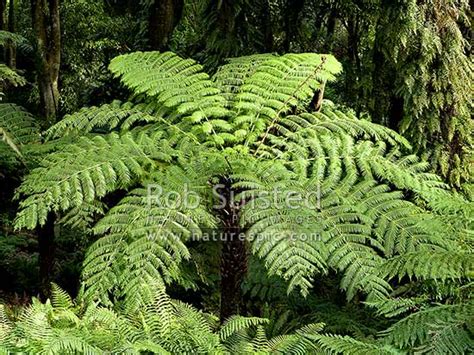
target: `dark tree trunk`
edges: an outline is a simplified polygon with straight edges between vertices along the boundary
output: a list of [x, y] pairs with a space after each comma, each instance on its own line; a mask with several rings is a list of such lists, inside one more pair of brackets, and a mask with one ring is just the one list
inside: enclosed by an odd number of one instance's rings
[[181, 18], [184, 4], [184, 0], [155, 0], [151, 6], [149, 20], [149, 41], [151, 49], [162, 51], [169, 50], [169, 41], [174, 30]]
[[388, 118], [387, 126], [393, 130], [398, 131], [399, 127], [400, 124], [403, 118], [404, 112], [404, 104], [403, 99], [394, 95], [390, 97], [390, 110]]
[[265, 0], [262, 7], [261, 20], [263, 28], [263, 36], [264, 52], [272, 52], [274, 47], [274, 43], [272, 23], [271, 12], [269, 1]]
[[44, 226], [38, 227], [38, 238], [39, 260], [39, 284], [40, 298], [44, 301], [51, 296], [51, 285], [54, 265], [55, 243], [55, 233], [54, 216], [51, 212]]
[[[61, 57], [60, 52], [61, 40], [59, 6], [59, 0], [31, 0], [32, 25], [35, 35], [35, 46], [37, 79], [40, 95], [40, 101], [44, 120], [42, 125], [45, 129], [56, 122], [58, 116], [59, 94], [58, 83]], [[39, 262], [39, 266], [40, 296], [44, 299], [50, 296], [50, 290], [54, 263], [55, 243], [54, 244], [55, 229], [54, 214], [51, 213], [48, 217], [45, 225], [38, 228]]]
[[359, 53], [359, 42], [360, 38], [359, 23], [359, 17], [356, 13], [355, 15], [350, 15], [347, 21], [348, 41], [347, 51], [350, 63], [347, 68], [346, 91], [349, 95], [349, 98], [358, 115], [361, 113], [361, 107], [359, 98], [361, 89], [359, 85], [361, 73], [361, 65]]
[[[10, 0], [9, 6], [8, 19], [8, 31], [12, 33], [16, 32], [15, 6], [15, 4], [14, 0]], [[7, 63], [10, 68], [15, 69], [16, 69], [16, 45], [12, 42], [10, 42], [7, 49]]]
[[5, 14], [6, 4], [6, 0], [0, 0], [0, 30], [4, 30], [6, 29], [5, 20]]
[[300, 13], [302, 12], [304, 5], [304, 0], [287, 0], [284, 17], [285, 19], [284, 29], [285, 31], [285, 36], [283, 45], [285, 53], [291, 51], [291, 44], [296, 38], [298, 33], [299, 25]]
[[245, 240], [239, 224], [239, 206], [234, 204], [232, 197], [233, 193], [231, 180], [224, 177], [221, 181], [222, 186], [219, 192], [222, 198], [225, 202], [223, 207], [219, 211], [223, 228], [221, 245], [220, 266], [221, 281], [220, 286], [221, 291], [220, 318], [222, 323], [231, 316], [241, 312], [243, 304], [241, 286], [245, 275], [247, 271], [247, 249]]
[[327, 21], [327, 29], [326, 36], [323, 47], [325, 53], [329, 53], [332, 52], [333, 45], [334, 41], [334, 34], [336, 25], [337, 15], [337, 11], [334, 9], [332, 9], [329, 15], [329, 17]]
[[372, 89], [368, 98], [369, 102], [369, 110], [374, 122], [383, 124], [394, 130], [398, 130], [399, 126], [404, 114], [404, 103], [402, 98], [395, 94], [395, 79], [396, 70], [393, 66], [390, 60], [385, 57], [384, 50], [385, 43], [381, 33], [383, 30], [384, 22], [379, 20], [376, 27], [376, 34], [374, 44], [372, 62], [373, 62], [372, 83]]
[[58, 115], [59, 95], [58, 83], [59, 77], [60, 62], [61, 58], [60, 53], [61, 38], [60, 27], [59, 0], [31, 0], [32, 21], [36, 39], [36, 60], [38, 83], [43, 114], [45, 118], [44, 127], [46, 128], [56, 121]]
[[[0, 30], [4, 31], [6, 28], [5, 14], [6, 6], [6, 0], [0, 0]], [[0, 54], [1, 60], [4, 61], [6, 60], [4, 60], [6, 57], [6, 49], [5, 47], [5, 51], [1, 51]], [[0, 85], [1, 87], [1, 83]]]

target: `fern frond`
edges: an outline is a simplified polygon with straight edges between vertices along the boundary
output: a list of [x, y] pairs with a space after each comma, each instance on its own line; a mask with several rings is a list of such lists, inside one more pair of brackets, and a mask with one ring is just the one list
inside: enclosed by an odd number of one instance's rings
[[[237, 129], [247, 131], [247, 143], [253, 143], [262, 135], [258, 148], [264, 142], [273, 126], [277, 123], [280, 117], [289, 113], [292, 108], [301, 107], [307, 105], [322, 82], [334, 79], [334, 75], [341, 71], [341, 66], [332, 56], [311, 54], [289, 54], [279, 57], [274, 57], [262, 62], [254, 72], [246, 78], [235, 96], [234, 111], [238, 113], [235, 122], [239, 122]], [[243, 120], [239, 117], [249, 117], [249, 120]]]
[[164, 162], [169, 161], [173, 152], [162, 139], [160, 143], [160, 135], [149, 136], [145, 134], [136, 134], [128, 133], [120, 135], [114, 133], [105, 136], [81, 137], [77, 143], [66, 146], [61, 152], [55, 152], [50, 154], [41, 162], [41, 166], [32, 171], [17, 192], [17, 196], [28, 195], [26, 199], [21, 202], [21, 209], [17, 216], [16, 223], [16, 228], [34, 228], [45, 223], [48, 213], [67, 210], [95, 200], [118, 188], [126, 188], [136, 182], [139, 177], [144, 177], [159, 161]]
[[58, 309], [71, 309], [74, 305], [73, 301], [69, 295], [56, 284], [54, 283], [52, 284], [51, 295], [51, 302], [52, 306]]
[[255, 73], [259, 66], [267, 60], [275, 58], [275, 54], [257, 54], [248, 56], [227, 59], [227, 63], [219, 67], [216, 73], [212, 76], [212, 80], [218, 85], [223, 95], [227, 101], [227, 107], [231, 108], [234, 103], [235, 96], [248, 77]]
[[423, 297], [409, 298], [390, 298], [374, 301], [369, 302], [368, 300], [365, 304], [376, 309], [378, 315], [382, 315], [386, 317], [395, 317], [408, 312], [415, 311], [420, 308], [421, 305], [429, 299], [422, 296]]
[[407, 275], [410, 279], [415, 278], [424, 280], [431, 279], [445, 281], [448, 279], [459, 280], [466, 278], [470, 278], [474, 277], [474, 258], [472, 253], [460, 251], [452, 251], [426, 250], [422, 250], [418, 252], [406, 253], [395, 257], [388, 260], [381, 268], [386, 275], [390, 278], [398, 277], [400, 279]]
[[0, 31], [0, 44], [1, 46], [5, 46], [11, 44], [15, 45], [19, 49], [25, 53], [32, 53], [33, 51], [33, 47], [28, 41], [26, 38], [16, 33], [7, 31]]
[[16, 155], [21, 157], [23, 148], [25, 145], [33, 143], [38, 143], [40, 138], [38, 126], [35, 123], [34, 117], [21, 107], [14, 104], [8, 104], [0, 103], [0, 153], [1, 161], [14, 161], [15, 157], [12, 157], [12, 152]]
[[200, 177], [197, 181], [193, 181], [190, 174], [174, 165], [164, 171], [153, 174], [152, 178], [145, 184], [146, 188], [135, 189], [116, 206], [107, 213], [94, 228], [95, 233], [104, 236], [91, 246], [85, 260], [83, 272], [86, 288], [86, 296], [93, 299], [97, 297], [102, 298], [114, 289], [139, 301], [141, 286], [155, 280], [167, 282], [179, 280], [180, 263], [191, 256], [184, 242], [190, 239], [198, 240], [202, 233], [201, 228], [214, 228], [216, 221], [204, 204], [206, 200], [196, 195], [196, 201], [186, 200], [186, 190], [181, 197], [175, 195], [175, 191], [181, 191], [185, 186], [197, 194], [206, 182]]
[[371, 354], [375, 355], [384, 354], [401, 354], [403, 353], [389, 346], [368, 343], [356, 340], [348, 336], [330, 335], [314, 335], [309, 337], [315, 340], [320, 347], [331, 354]]
[[225, 342], [228, 339], [233, 335], [241, 331], [249, 328], [255, 326], [268, 323], [268, 320], [263, 318], [253, 317], [232, 316], [224, 323], [219, 331], [220, 339]]

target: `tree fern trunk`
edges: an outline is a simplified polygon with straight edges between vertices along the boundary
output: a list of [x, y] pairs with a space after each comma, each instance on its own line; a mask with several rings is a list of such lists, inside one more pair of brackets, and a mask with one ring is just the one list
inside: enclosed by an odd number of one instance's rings
[[50, 295], [52, 278], [54, 265], [55, 243], [55, 237], [54, 218], [53, 214], [50, 214], [44, 226], [38, 228], [38, 239], [39, 261], [39, 285], [40, 297], [44, 302]]
[[221, 290], [220, 316], [221, 322], [233, 315], [240, 313], [242, 305], [242, 296], [241, 285], [247, 270], [247, 252], [246, 243], [241, 234], [241, 230], [239, 224], [239, 206], [234, 205], [232, 198], [233, 191], [231, 185], [232, 183], [230, 179], [225, 178], [221, 180], [222, 186], [220, 191], [221, 197], [224, 202], [222, 208], [219, 210], [223, 227], [221, 243], [220, 268], [221, 280], [220, 286]]

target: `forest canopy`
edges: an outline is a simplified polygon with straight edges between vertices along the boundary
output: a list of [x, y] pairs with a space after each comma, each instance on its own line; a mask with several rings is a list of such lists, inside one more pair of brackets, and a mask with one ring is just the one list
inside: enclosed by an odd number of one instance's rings
[[474, 286], [473, 119], [472, 9], [467, 1], [207, 0], [0, 0], [0, 273], [0, 354], [57, 354], [250, 354], [466, 354], [474, 352]]

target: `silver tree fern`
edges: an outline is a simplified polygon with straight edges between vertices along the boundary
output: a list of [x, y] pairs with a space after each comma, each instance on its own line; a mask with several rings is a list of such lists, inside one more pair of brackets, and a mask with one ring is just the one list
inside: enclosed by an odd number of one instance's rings
[[[471, 207], [460, 197], [450, 194], [437, 176], [425, 172], [428, 165], [409, 153], [410, 144], [393, 131], [354, 116], [352, 112], [324, 100], [321, 111], [312, 113], [311, 104], [314, 94], [322, 84], [333, 80], [342, 67], [332, 56], [315, 54], [259, 55], [231, 59], [210, 78], [199, 64], [171, 53], [138, 52], [116, 57], [109, 67], [133, 93], [128, 103], [115, 102], [99, 107], [86, 108], [65, 118], [48, 130], [49, 144], [60, 144], [60, 148], [46, 156], [39, 166], [28, 175], [17, 192], [21, 207], [16, 220], [16, 228], [33, 228], [44, 223], [49, 213], [66, 213], [66, 218], [81, 219], [99, 238], [88, 251], [83, 272], [85, 299], [109, 304], [124, 297], [128, 307], [139, 304], [147, 297], [146, 285], [153, 281], [186, 283], [181, 269], [182, 262], [191, 257], [186, 241], [199, 239], [214, 229], [223, 235], [221, 258], [221, 319], [239, 311], [240, 284], [247, 267], [247, 249], [262, 261], [268, 273], [286, 280], [289, 293], [297, 288], [306, 296], [316, 276], [334, 270], [342, 275], [341, 287], [350, 299], [358, 293], [366, 294], [368, 302], [381, 302], [388, 299], [393, 290], [390, 281], [395, 277], [431, 278], [442, 270], [444, 280], [472, 278], [472, 263], [461, 261], [443, 269], [453, 254], [461, 255], [464, 249], [459, 237], [468, 222], [458, 225], [454, 216]], [[99, 211], [95, 206], [116, 190], [126, 190], [126, 196], [106, 210], [96, 225], [90, 225], [90, 214]], [[219, 197], [236, 196], [216, 211], [213, 198], [217, 190]], [[323, 347], [335, 346], [345, 340], [320, 337], [318, 341]], [[288, 195], [304, 196], [297, 208], [288, 204]], [[192, 205], [183, 203], [187, 188], [197, 200]], [[160, 186], [161, 195], [150, 200], [150, 186]], [[430, 262], [425, 264], [416, 255], [430, 255]], [[171, 201], [163, 199], [166, 192], [173, 192]], [[237, 234], [247, 235], [247, 241], [238, 238]]]

